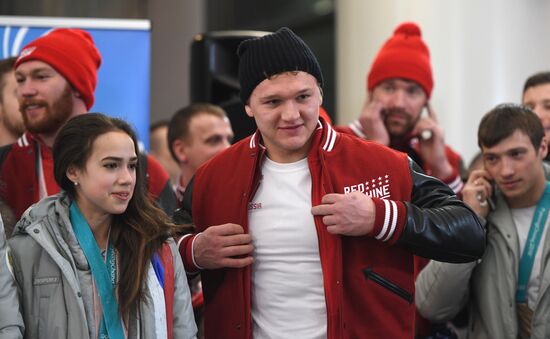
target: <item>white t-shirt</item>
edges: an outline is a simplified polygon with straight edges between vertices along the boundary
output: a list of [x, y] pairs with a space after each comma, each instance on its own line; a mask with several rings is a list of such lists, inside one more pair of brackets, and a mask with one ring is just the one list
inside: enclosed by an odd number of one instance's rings
[[[547, 218], [544, 230], [541, 236], [540, 242], [535, 257], [531, 274], [529, 280], [527, 290], [527, 300], [529, 308], [533, 310], [536, 304], [541, 284], [541, 264], [547, 230], [550, 226]], [[511, 209], [511, 211], [518, 235], [520, 248], [519, 258], [521, 258], [527, 239], [536, 206], [531, 206], [533, 207]]]
[[295, 163], [285, 164], [276, 163], [266, 158], [262, 166], [262, 178], [257, 192], [248, 207], [249, 227], [254, 247], [251, 283], [251, 311], [253, 326], [253, 335], [254, 339], [273, 338], [285, 338], [316, 339], [326, 338], [326, 308], [317, 234], [311, 209], [311, 178], [306, 158]]

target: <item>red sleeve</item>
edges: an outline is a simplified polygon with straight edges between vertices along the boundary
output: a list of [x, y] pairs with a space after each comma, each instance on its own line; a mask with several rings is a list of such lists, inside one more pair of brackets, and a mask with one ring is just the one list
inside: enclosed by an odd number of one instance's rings
[[452, 175], [447, 178], [441, 180], [450, 187], [456, 194], [460, 194], [464, 185], [462, 179], [464, 170], [463, 165], [462, 158], [448, 146], [445, 147], [446, 156], [449, 162], [453, 169]]
[[445, 150], [447, 158], [453, 168], [454, 168], [460, 175], [463, 170], [463, 163], [461, 158], [459, 154], [454, 151], [453, 149], [448, 146], [445, 146]]
[[374, 237], [378, 240], [393, 244], [400, 236], [405, 226], [407, 210], [403, 202], [376, 198], [372, 198], [375, 205], [375, 218], [373, 230], [367, 235]]
[[178, 240], [178, 250], [182, 259], [186, 273], [190, 274], [198, 272], [200, 268], [196, 266], [193, 260], [192, 247], [193, 241], [197, 234], [189, 234], [184, 236]]

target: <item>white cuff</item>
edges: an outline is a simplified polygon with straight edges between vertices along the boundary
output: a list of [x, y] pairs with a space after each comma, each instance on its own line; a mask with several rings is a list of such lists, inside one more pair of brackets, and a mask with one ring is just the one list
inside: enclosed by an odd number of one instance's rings
[[453, 190], [454, 194], [458, 194], [462, 189], [464, 185], [460, 176], [461, 175], [457, 175], [455, 179], [447, 185]]
[[200, 232], [196, 234], [192, 241], [191, 247], [192, 246], [191, 252], [192, 256], [192, 261], [195, 266], [200, 270], [203, 270], [204, 268], [198, 265], [195, 260], [194, 249], [195, 240], [201, 235], [202, 235], [202, 232]]

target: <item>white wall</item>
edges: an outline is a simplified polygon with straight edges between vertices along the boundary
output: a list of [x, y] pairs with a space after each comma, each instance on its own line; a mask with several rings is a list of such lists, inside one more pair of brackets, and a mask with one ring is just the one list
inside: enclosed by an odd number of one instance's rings
[[205, 31], [204, 0], [150, 0], [148, 4], [149, 17], [152, 25], [151, 38], [151, 123], [160, 120], [169, 120], [176, 111], [190, 103], [190, 64], [191, 60], [190, 47], [195, 35]]
[[420, 24], [422, 34], [430, 49], [435, 83], [431, 101], [444, 127], [447, 143], [461, 154], [467, 164], [477, 151], [477, 127], [482, 115], [497, 104], [504, 102], [520, 102], [523, 82], [529, 75], [542, 70], [550, 70], [550, 0], [454, 0], [337, 0], [336, 13], [337, 104], [338, 124], [351, 122], [359, 113], [366, 94], [366, 76], [373, 59], [381, 45], [392, 35], [395, 28], [401, 21], [414, 21]]

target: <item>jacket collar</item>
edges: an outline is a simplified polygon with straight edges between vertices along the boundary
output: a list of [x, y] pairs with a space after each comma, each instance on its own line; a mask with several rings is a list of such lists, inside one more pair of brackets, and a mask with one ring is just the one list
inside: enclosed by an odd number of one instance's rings
[[31, 146], [34, 144], [39, 143], [40, 145], [49, 149], [50, 147], [47, 146], [41, 139], [38, 134], [33, 134], [27, 131], [28, 132], [23, 133], [23, 135], [17, 139], [16, 143], [15, 143], [18, 147], [23, 148]]
[[30, 133], [29, 132], [25, 132], [22, 136], [18, 138], [16, 142], [17, 146], [21, 148], [28, 147], [32, 144], [30, 143], [34, 143], [34, 139]]

